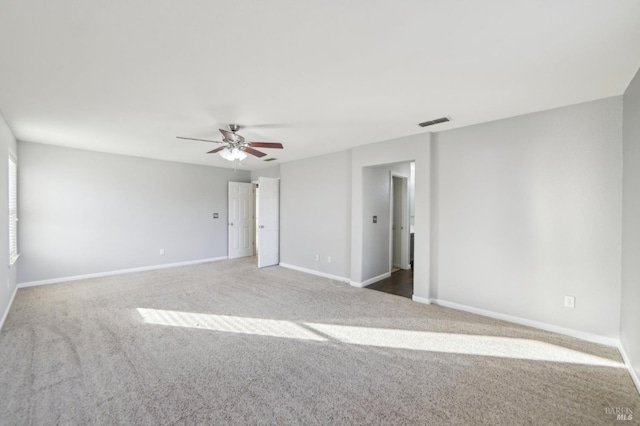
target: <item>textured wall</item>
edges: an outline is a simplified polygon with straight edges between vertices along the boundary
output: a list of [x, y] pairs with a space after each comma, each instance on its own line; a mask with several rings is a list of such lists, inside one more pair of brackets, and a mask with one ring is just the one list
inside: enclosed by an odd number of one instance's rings
[[[30, 143], [19, 142], [20, 165], [19, 182], [20, 246], [19, 282], [26, 282], [227, 256], [227, 182], [231, 180], [245, 182], [251, 180], [248, 172], [102, 153]], [[219, 219], [213, 219], [213, 212], [219, 212]], [[160, 249], [166, 250], [164, 255], [159, 255]]]
[[623, 211], [622, 234], [622, 283], [621, 306], [621, 340], [636, 373], [640, 378], [640, 227], [640, 70], [624, 94], [623, 139], [624, 164], [623, 175]]
[[[622, 97], [615, 97], [439, 133], [436, 138], [434, 160], [437, 175], [434, 179], [437, 229], [433, 244], [438, 265], [433, 277], [438, 299], [606, 336], [617, 337], [619, 332], [620, 308], [622, 125]], [[563, 295], [576, 296], [576, 309], [564, 308]]]

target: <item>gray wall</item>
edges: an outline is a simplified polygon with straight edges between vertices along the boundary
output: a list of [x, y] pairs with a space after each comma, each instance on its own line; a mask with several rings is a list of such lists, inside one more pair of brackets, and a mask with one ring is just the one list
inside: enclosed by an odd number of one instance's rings
[[624, 166], [623, 171], [622, 252], [622, 283], [621, 306], [621, 341], [630, 360], [636, 375], [640, 378], [640, 227], [640, 70], [624, 94], [623, 137]]
[[[87, 151], [39, 144], [20, 142], [18, 147], [20, 160], [19, 187], [20, 242], [19, 283], [28, 282], [227, 256], [227, 182], [231, 180], [245, 182], [251, 180], [248, 172]], [[213, 219], [213, 212], [219, 212], [219, 219]], [[166, 250], [164, 255], [159, 254], [160, 249]]]
[[[348, 278], [350, 273], [350, 222], [351, 200], [350, 165], [351, 159], [349, 150], [332, 154], [281, 164], [281, 177], [281, 263], [287, 264]], [[320, 254], [320, 262], [315, 261], [315, 254]], [[326, 262], [329, 255], [332, 259], [331, 263]]]
[[[437, 224], [432, 249], [436, 251], [437, 271], [433, 271], [439, 299], [609, 337], [618, 337], [620, 320], [621, 227], [622, 113], [622, 97], [616, 97], [439, 133], [434, 139], [435, 187], [434, 196]], [[563, 295], [576, 296], [576, 309], [564, 308]]]
[[[1, 112], [0, 113], [0, 151], [2, 155], [0, 159], [0, 206], [0, 227], [0, 259], [4, 262], [0, 266], [0, 325], [8, 310], [11, 299], [16, 289], [16, 270], [22, 259], [21, 257], [13, 266], [9, 268], [8, 237], [8, 156], [10, 150], [17, 156], [16, 141]], [[18, 173], [21, 173], [21, 159], [18, 157]], [[19, 244], [18, 248], [19, 254], [22, 248]]]
[[276, 178], [280, 178], [280, 165], [272, 167], [258, 170], [251, 171], [251, 181], [257, 181], [259, 177]]
[[[363, 282], [389, 272], [390, 204], [390, 172], [394, 171], [409, 177], [411, 172], [411, 163], [407, 162], [398, 164], [372, 167], [365, 167], [363, 171], [363, 211], [364, 217], [363, 224], [364, 228], [363, 241]], [[372, 217], [377, 215], [377, 223], [373, 223]]]

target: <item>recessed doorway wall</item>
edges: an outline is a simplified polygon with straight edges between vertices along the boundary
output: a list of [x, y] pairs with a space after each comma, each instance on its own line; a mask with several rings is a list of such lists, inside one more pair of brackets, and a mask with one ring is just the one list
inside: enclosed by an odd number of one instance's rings
[[[365, 279], [362, 284], [367, 285], [390, 276], [393, 264], [394, 248], [397, 253], [398, 263], [402, 267], [409, 268], [409, 228], [408, 180], [410, 173], [410, 162], [401, 163], [364, 168], [363, 173], [363, 275]], [[398, 191], [394, 194], [394, 180], [398, 180]], [[397, 240], [394, 245], [394, 233]], [[394, 204], [394, 199], [399, 202]], [[395, 209], [397, 213], [394, 218]]]
[[351, 152], [351, 200], [351, 285], [361, 287], [370, 284], [365, 263], [367, 256], [365, 240], [370, 219], [369, 212], [365, 215], [365, 199], [368, 189], [365, 184], [367, 171], [373, 167], [386, 164], [415, 161], [415, 201], [414, 280], [413, 300], [425, 303], [430, 303], [431, 248], [430, 244], [431, 218], [431, 148], [432, 134], [428, 133], [419, 134], [354, 148]]

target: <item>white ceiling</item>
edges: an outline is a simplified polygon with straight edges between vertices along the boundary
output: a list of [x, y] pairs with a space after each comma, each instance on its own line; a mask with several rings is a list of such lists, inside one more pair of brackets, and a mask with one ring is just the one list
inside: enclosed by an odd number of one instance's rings
[[[246, 127], [239, 132], [249, 140], [283, 142], [285, 150], [265, 150], [279, 159], [268, 164], [254, 157], [244, 161], [243, 168], [254, 169], [388, 139], [429, 131], [438, 131], [621, 94], [640, 66], [640, 2], [636, 0], [452, 0], [387, 1], [357, 0], [184, 1], [166, 0], [0, 0], [0, 108], [19, 140], [230, 168], [233, 164], [206, 152], [217, 145], [175, 139], [175, 135], [220, 140], [218, 128], [234, 122]], [[454, 121], [423, 130], [416, 123], [444, 116]]]

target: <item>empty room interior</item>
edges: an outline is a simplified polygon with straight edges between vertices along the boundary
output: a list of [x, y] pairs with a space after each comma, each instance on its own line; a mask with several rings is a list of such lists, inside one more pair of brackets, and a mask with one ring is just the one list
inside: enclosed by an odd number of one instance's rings
[[506, 1], [294, 2], [56, 1], [0, 0], [0, 152], [1, 231], [0, 255], [8, 266], [0, 269], [0, 424], [607, 424], [640, 422], [640, 4], [631, 0]]

